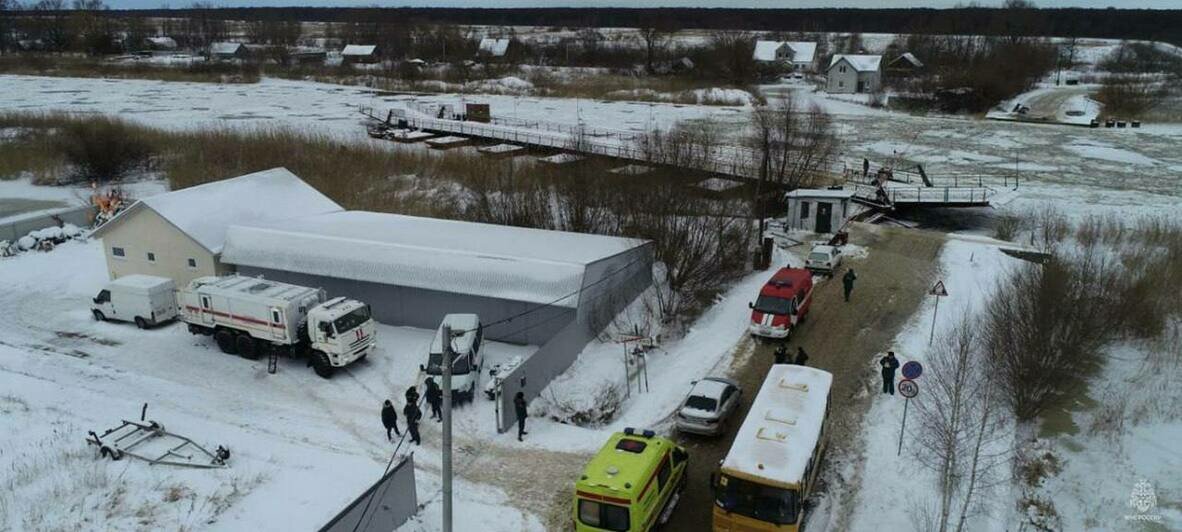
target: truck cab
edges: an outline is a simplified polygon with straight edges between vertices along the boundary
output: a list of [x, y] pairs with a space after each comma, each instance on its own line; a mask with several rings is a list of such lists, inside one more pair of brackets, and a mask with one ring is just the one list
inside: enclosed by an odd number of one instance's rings
[[475, 314], [448, 314], [444, 318], [432, 342], [425, 371], [429, 375], [437, 377], [442, 376], [443, 344], [443, 325], [449, 326], [452, 333], [451, 346], [455, 356], [451, 374], [451, 389], [460, 401], [472, 401], [483, 366], [482, 343], [482, 326], [479, 316]]
[[791, 331], [806, 315], [810, 306], [813, 286], [812, 275], [808, 270], [793, 268], [782, 268], [761, 288], [758, 298], [748, 306], [752, 309], [749, 328], [750, 334], [758, 336], [779, 339], [787, 338]]
[[363, 358], [371, 352], [376, 345], [376, 326], [371, 316], [371, 309], [367, 304], [342, 297], [336, 297], [316, 306], [309, 310], [307, 316], [307, 326], [312, 348], [325, 354], [333, 367], [343, 367]]

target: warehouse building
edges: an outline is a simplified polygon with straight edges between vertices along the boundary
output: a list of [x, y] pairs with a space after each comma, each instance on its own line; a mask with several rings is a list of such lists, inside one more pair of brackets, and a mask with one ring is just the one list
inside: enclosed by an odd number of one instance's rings
[[541, 346], [576, 321], [594, 334], [651, 283], [652, 243], [641, 240], [370, 212], [348, 211], [304, 217], [279, 223], [255, 223], [229, 227], [222, 261], [234, 265], [239, 273], [322, 288], [333, 294], [357, 298], [371, 304], [375, 318], [383, 323], [435, 329], [447, 313], [477, 313], [488, 326], [484, 332], [487, 339]]

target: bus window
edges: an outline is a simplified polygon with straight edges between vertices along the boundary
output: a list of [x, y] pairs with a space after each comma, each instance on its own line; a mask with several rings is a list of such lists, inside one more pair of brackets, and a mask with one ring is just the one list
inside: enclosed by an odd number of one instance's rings
[[602, 503], [580, 498], [578, 510], [580, 521], [585, 525], [612, 531], [626, 531], [630, 529], [629, 512], [628, 508], [612, 504]]
[[724, 476], [720, 479], [715, 496], [717, 505], [728, 512], [776, 524], [788, 524], [797, 522], [799, 510], [799, 496], [796, 490], [765, 486], [733, 477]]
[[672, 470], [668, 456], [667, 454], [666, 457], [662, 462], [657, 472], [658, 482], [658, 493], [664, 491], [669, 479]]

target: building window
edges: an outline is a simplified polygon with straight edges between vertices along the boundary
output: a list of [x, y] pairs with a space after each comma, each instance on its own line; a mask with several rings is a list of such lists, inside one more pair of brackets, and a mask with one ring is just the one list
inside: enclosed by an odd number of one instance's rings
[[843, 65], [839, 67], [839, 72], [842, 73], [846, 73], [846, 66]]
[[802, 201], [800, 205], [801, 219], [803, 220], [809, 218], [809, 213], [810, 203], [806, 201]]
[[843, 88], [844, 86], [844, 81], [839, 81], [839, 88]]
[[120, 247], [112, 247], [112, 254], [114, 257], [125, 258], [125, 252], [124, 248]]
[[152, 252], [147, 252], [146, 255], [148, 262], [152, 263], [156, 263], [156, 258], [154, 253]]
[[197, 267], [197, 263], [196, 259], [192, 258], [187, 258], [187, 263], [188, 267], [192, 269], [196, 269]]

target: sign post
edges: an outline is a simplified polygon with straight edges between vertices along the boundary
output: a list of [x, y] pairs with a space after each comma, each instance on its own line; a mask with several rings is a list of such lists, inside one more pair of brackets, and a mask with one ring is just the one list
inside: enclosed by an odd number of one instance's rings
[[928, 293], [936, 298], [931, 331], [929, 338], [929, 345], [931, 345], [934, 339], [934, 332], [936, 324], [936, 319], [938, 311], [938, 305], [940, 298], [948, 295], [947, 291], [942, 280], [936, 283]]
[[910, 400], [919, 394], [919, 388], [916, 382], [910, 379], [902, 379], [897, 386], [898, 391], [905, 399], [905, 404], [898, 444], [897, 455], [901, 455], [901, 450], [908, 408]]

